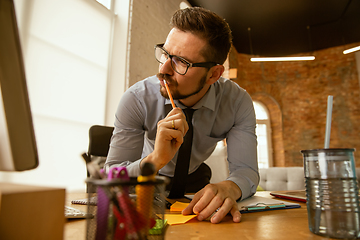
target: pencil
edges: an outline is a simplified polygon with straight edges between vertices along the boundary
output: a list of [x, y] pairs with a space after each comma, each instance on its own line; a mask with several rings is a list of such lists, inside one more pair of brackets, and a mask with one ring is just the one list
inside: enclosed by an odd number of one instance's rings
[[166, 81], [164, 79], [163, 81], [166, 89], [171, 102], [173, 108], [176, 108], [176, 106], [174, 102], [173, 98], [170, 92], [170, 90], [168, 86]]

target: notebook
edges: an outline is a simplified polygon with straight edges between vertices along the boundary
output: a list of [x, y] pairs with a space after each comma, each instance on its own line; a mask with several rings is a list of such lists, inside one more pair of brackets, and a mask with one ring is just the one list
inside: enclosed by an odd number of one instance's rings
[[246, 213], [262, 211], [277, 210], [287, 209], [300, 208], [301, 206], [300, 204], [269, 198], [258, 196], [254, 195], [256, 196], [253, 196], [238, 202], [238, 207], [241, 213]]
[[276, 191], [270, 192], [270, 195], [274, 196], [278, 198], [288, 199], [291, 200], [303, 202], [306, 202], [306, 191], [304, 190], [293, 190], [289, 191]]

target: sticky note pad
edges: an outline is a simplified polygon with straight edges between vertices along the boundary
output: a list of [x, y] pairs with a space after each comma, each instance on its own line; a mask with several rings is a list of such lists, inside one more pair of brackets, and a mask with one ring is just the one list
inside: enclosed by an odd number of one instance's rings
[[185, 203], [176, 201], [175, 203], [171, 205], [170, 210], [170, 212], [180, 212], [184, 209], [189, 205], [189, 203]]
[[189, 221], [197, 216], [198, 215], [191, 215], [173, 214], [165, 214], [164, 217], [167, 221], [168, 224], [170, 225], [183, 224]]

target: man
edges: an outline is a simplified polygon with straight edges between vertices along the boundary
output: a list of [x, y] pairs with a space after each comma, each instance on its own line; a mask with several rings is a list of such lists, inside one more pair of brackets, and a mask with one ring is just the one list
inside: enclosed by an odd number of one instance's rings
[[[228, 24], [216, 14], [201, 8], [189, 8], [175, 12], [171, 20], [172, 29], [168, 35], [165, 43], [156, 45], [155, 52], [156, 58], [159, 62], [159, 73], [135, 84], [126, 91], [121, 100], [116, 114], [115, 127], [106, 164], [107, 168], [115, 164], [126, 166], [131, 176], [138, 176], [144, 163], [152, 163], [160, 175], [164, 175], [173, 179], [177, 163], [184, 160], [178, 160], [178, 151], [189, 128], [183, 109], [190, 108], [195, 110], [192, 117], [193, 133], [191, 153], [191, 158], [186, 179], [186, 192], [196, 192], [195, 196], [183, 214], [197, 213], [199, 221], [207, 218], [217, 211], [211, 218], [211, 223], [219, 223], [230, 211], [234, 222], [240, 222], [241, 216], [237, 206], [236, 200], [247, 198], [255, 193], [259, 180], [256, 151], [257, 142], [255, 132], [256, 121], [252, 101], [248, 93], [233, 82], [221, 77], [224, 70], [224, 63], [230, 50], [232, 37]], [[226, 139], [227, 144], [230, 175], [227, 180], [214, 184], [208, 184], [211, 174], [209, 168], [203, 163], [213, 151], [218, 141]], [[163, 80], [167, 83], [177, 107], [173, 110]], [[174, 187], [170, 185], [170, 194]]]

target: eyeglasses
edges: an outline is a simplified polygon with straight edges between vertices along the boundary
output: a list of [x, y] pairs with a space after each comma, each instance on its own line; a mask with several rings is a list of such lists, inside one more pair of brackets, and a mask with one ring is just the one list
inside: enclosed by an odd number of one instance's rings
[[181, 75], [185, 75], [190, 67], [201, 67], [210, 68], [218, 64], [214, 62], [210, 62], [192, 63], [189, 62], [183, 58], [178, 56], [169, 54], [164, 48], [163, 49], [164, 44], [159, 44], [155, 45], [155, 57], [158, 62], [162, 64], [164, 64], [170, 57], [171, 61], [171, 65], [174, 71]]

